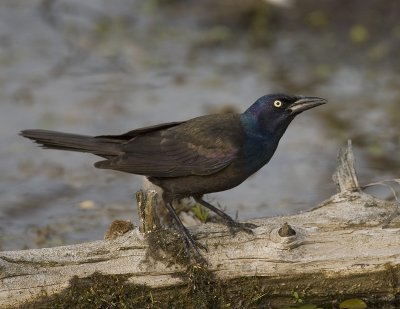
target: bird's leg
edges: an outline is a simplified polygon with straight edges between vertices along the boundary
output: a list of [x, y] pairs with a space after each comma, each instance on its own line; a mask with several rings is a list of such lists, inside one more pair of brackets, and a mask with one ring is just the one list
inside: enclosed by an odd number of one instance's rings
[[[206, 261], [199, 251], [199, 248], [204, 250], [207, 251], [207, 248], [198, 242], [195, 241], [190, 233], [187, 229], [183, 224], [176, 212], [174, 208], [172, 207], [171, 203], [166, 201], [165, 205], [168, 211], [169, 212], [176, 223], [181, 234], [184, 238], [185, 241], [188, 248], [191, 249], [194, 254], [196, 260], [202, 263], [207, 263]], [[189, 249], [189, 253], [190, 255], [190, 251]]]
[[222, 218], [226, 223], [233, 233], [235, 235], [236, 231], [241, 230], [247, 233], [251, 234], [253, 233], [252, 229], [257, 227], [258, 226], [250, 223], [241, 223], [236, 221], [220, 209], [205, 201], [200, 197], [194, 197], [195, 201], [214, 212]]

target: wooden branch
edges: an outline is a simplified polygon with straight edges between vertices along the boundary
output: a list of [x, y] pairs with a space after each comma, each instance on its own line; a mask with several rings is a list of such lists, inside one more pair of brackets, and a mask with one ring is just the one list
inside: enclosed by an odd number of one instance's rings
[[[229, 299], [228, 295], [243, 295], [243, 304], [267, 304], [272, 307], [291, 302], [293, 290], [313, 301], [325, 301], [357, 295], [364, 297], [367, 301], [394, 301], [400, 293], [400, 222], [397, 217], [385, 228], [381, 227], [399, 206], [394, 203], [383, 201], [358, 191], [358, 183], [352, 163], [351, 143], [346, 150], [341, 152], [339, 170], [346, 171], [334, 173], [341, 191], [309, 212], [289, 216], [248, 221], [258, 225], [252, 236], [242, 232], [233, 237], [226, 227], [220, 224], [206, 223], [190, 230], [198, 240], [210, 249], [203, 254], [210, 264], [206, 268], [213, 286], [219, 285], [219, 299]], [[113, 231], [108, 231], [109, 239], [68, 246], [17, 251], [0, 252], [0, 307], [15, 306], [38, 300], [43, 294], [48, 297], [69, 289], [73, 278], [86, 278], [97, 272], [106, 275], [126, 275], [126, 284], [145, 285], [150, 289], [152, 302], [166, 301], [165, 295], [160, 293], [167, 288], [170, 294], [176, 289], [183, 293], [182, 288], [193, 283], [193, 271], [189, 275], [187, 265], [171, 263], [171, 259], [179, 260], [180, 243], [175, 234], [166, 234], [165, 238], [156, 243], [160, 222], [153, 216], [157, 193], [151, 191], [146, 194], [138, 193], [139, 209], [143, 215], [141, 229], [117, 224]], [[210, 288], [209, 280], [207, 285], [192, 286], [191, 292]], [[247, 288], [249, 292], [243, 294], [236, 294]], [[164, 248], [156, 253], [157, 247]], [[211, 289], [206, 294], [210, 297]]]
[[358, 180], [355, 169], [354, 165], [355, 159], [354, 161], [354, 156], [352, 150], [352, 145], [351, 140], [348, 140], [348, 144], [347, 148], [340, 149], [338, 156], [338, 165], [336, 170], [333, 176], [333, 180], [336, 184], [339, 192], [347, 192], [360, 191]]

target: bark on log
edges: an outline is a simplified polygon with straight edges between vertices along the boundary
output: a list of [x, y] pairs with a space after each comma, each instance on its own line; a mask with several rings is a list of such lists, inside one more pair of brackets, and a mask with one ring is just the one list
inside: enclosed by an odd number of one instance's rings
[[[155, 208], [156, 193], [150, 190], [144, 195], [138, 195], [139, 209], [143, 215], [141, 228], [131, 229], [123, 224], [122, 232], [118, 230], [119, 224], [108, 232], [109, 239], [68, 246], [17, 251], [0, 252], [0, 307], [5, 308], [30, 303], [39, 304], [43, 295], [49, 297], [71, 288], [71, 279], [89, 277], [96, 272], [106, 275], [125, 275], [124, 285], [146, 285], [151, 296], [151, 307], [161, 307], [167, 298], [162, 292], [168, 289], [168, 295], [173, 295], [174, 290], [181, 291], [189, 286], [192, 294], [203, 292], [213, 300], [207, 299], [210, 308], [228, 301], [233, 308], [264, 306], [275, 308], [293, 301], [292, 292], [296, 291], [310, 302], [326, 302], [355, 296], [362, 297], [369, 303], [384, 301], [395, 302], [399, 300], [400, 290], [400, 221], [398, 217], [392, 218], [399, 208], [398, 204], [377, 199], [360, 191], [355, 173], [351, 144], [339, 156], [339, 165], [334, 177], [341, 191], [310, 211], [290, 216], [250, 220], [259, 227], [254, 229], [254, 236], [239, 232], [234, 238], [224, 225], [208, 223], [190, 229], [196, 238], [210, 249], [203, 254], [210, 264], [202, 268], [207, 274], [207, 285], [194, 278], [196, 266], [189, 267], [181, 263], [171, 263], [171, 257], [179, 262], [179, 252], [170, 252], [180, 250], [176, 236], [168, 234], [161, 240], [156, 237], [163, 235], [153, 211], [143, 211]], [[216, 295], [210, 285], [220, 289]], [[158, 247], [165, 249], [156, 253]]]

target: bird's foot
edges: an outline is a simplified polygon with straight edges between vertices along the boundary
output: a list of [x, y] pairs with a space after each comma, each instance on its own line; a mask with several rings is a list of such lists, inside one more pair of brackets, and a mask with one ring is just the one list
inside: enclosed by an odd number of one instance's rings
[[[208, 248], [204, 245], [197, 241], [189, 234], [188, 234], [190, 240], [186, 243], [190, 246], [189, 247], [196, 249], [197, 252], [199, 252], [198, 249], [204, 250], [204, 251], [208, 252]], [[185, 235], [185, 240], [187, 240], [186, 237], [187, 235]]]
[[232, 235], [236, 235], [237, 232], [242, 231], [247, 233], [248, 234], [253, 234], [255, 233], [251, 230], [258, 227], [257, 225], [250, 223], [241, 223], [233, 220], [231, 221], [227, 221], [227, 224], [229, 228]]
[[184, 233], [183, 236], [185, 241], [186, 247], [186, 252], [189, 258], [193, 258], [196, 263], [204, 265], [208, 265], [207, 261], [200, 252], [199, 249], [203, 250], [207, 252], [208, 252], [208, 248], [204, 245], [197, 241], [188, 233]]
[[206, 259], [202, 256], [199, 250], [200, 249], [208, 251], [207, 247], [195, 240], [188, 230], [183, 224], [176, 212], [170, 203], [164, 203], [169, 212], [172, 216], [176, 223], [181, 236], [184, 238], [186, 252], [189, 258], [193, 257], [196, 262], [200, 264], [207, 265], [208, 263]]
[[207, 208], [214, 212], [222, 218], [226, 223], [230, 230], [233, 235], [240, 231], [243, 231], [249, 234], [253, 234], [252, 228], [253, 229], [259, 226], [249, 223], [241, 223], [236, 221], [220, 209], [205, 201], [200, 197], [195, 197], [196, 202], [197, 202]]

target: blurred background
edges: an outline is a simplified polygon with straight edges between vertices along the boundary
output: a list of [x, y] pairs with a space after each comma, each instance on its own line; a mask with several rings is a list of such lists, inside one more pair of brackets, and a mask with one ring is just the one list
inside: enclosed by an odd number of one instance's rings
[[[135, 193], [142, 185], [142, 177], [95, 169], [92, 165], [98, 159], [93, 155], [44, 150], [17, 135], [20, 130], [38, 128], [94, 135], [117, 134], [139, 127], [164, 122], [184, 120], [208, 113], [242, 111], [264, 94], [275, 92], [319, 96], [329, 99], [329, 104], [301, 115], [290, 126], [270, 164], [240, 186], [230, 191], [209, 195], [208, 200], [227, 209], [228, 213], [241, 219], [289, 214], [308, 209], [332, 195], [336, 190], [330, 178], [335, 168], [337, 151], [349, 139], [353, 140], [358, 172], [362, 184], [400, 177], [400, 61], [400, 1], [291, 0], [211, 0], [194, 1], [172, 0], [30, 0], [2, 0], [0, 6], [0, 248], [6, 250], [51, 246], [101, 239], [106, 228], [115, 218], [137, 220]], [[376, 192], [385, 198], [391, 198], [389, 191]]]

